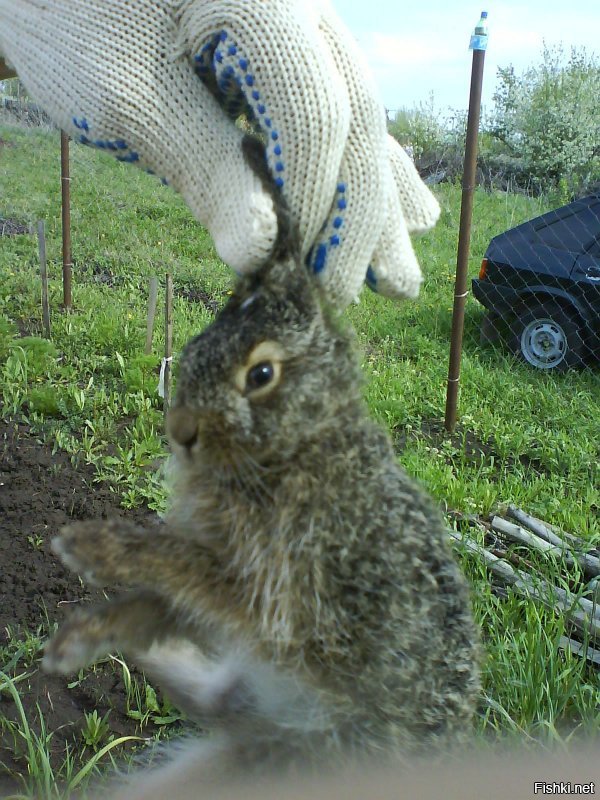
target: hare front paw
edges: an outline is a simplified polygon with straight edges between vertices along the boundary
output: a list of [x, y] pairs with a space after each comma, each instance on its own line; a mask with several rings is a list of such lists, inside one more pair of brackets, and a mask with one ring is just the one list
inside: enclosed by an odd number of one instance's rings
[[52, 540], [52, 549], [68, 568], [80, 575], [86, 582], [100, 586], [121, 581], [126, 581], [131, 575], [137, 549], [141, 540], [140, 532], [129, 523], [118, 519], [113, 520], [96, 520], [80, 522], [66, 526], [56, 538]]
[[43, 669], [48, 673], [67, 676], [74, 673], [106, 655], [115, 647], [109, 632], [93, 625], [93, 618], [85, 614], [81, 614], [62, 626], [52, 639], [45, 644], [42, 665]]

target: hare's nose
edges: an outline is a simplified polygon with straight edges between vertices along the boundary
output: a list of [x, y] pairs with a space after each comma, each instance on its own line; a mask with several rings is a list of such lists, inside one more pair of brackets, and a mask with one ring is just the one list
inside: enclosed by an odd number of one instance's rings
[[167, 433], [170, 439], [189, 450], [197, 440], [198, 436], [198, 419], [195, 413], [186, 407], [177, 407], [172, 409], [168, 412], [167, 419]]

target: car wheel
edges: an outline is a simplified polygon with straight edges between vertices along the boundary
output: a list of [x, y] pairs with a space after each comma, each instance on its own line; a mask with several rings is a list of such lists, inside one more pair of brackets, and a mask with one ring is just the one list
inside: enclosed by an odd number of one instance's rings
[[488, 311], [482, 319], [480, 325], [480, 345], [496, 345], [502, 338], [501, 329], [503, 324], [502, 317], [498, 312]]
[[522, 360], [538, 369], [563, 372], [571, 368], [581, 366], [583, 362], [584, 342], [584, 333], [578, 322], [557, 306], [549, 304], [541, 304], [527, 309], [512, 322], [511, 329], [511, 348]]

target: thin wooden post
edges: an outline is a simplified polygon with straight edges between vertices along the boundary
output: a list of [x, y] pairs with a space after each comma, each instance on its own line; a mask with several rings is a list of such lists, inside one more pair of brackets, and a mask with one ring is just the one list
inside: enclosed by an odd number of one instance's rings
[[48, 283], [47, 261], [46, 254], [45, 233], [43, 220], [39, 220], [37, 224], [37, 232], [41, 279], [42, 291], [42, 313], [45, 336], [49, 339], [51, 336], [51, 330]]
[[167, 273], [166, 278], [165, 319], [165, 346], [164, 369], [164, 405], [163, 405], [165, 416], [170, 406], [171, 400], [171, 375], [172, 353], [173, 325], [173, 316], [172, 312], [173, 302], [173, 281], [171, 273]]
[[154, 323], [157, 305], [158, 289], [158, 278], [154, 276], [150, 278], [149, 287], [148, 311], [147, 320], [147, 329], [145, 347], [144, 351], [147, 356], [152, 353], [152, 344]]
[[71, 280], [72, 270], [70, 215], [70, 185], [71, 181], [69, 167], [69, 135], [61, 130], [61, 178], [62, 200], [62, 243], [63, 265], [63, 304], [66, 309], [70, 309], [72, 305]]

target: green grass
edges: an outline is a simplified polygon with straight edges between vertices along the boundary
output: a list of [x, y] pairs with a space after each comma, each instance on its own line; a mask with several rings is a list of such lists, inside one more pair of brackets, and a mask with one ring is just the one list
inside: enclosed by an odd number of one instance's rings
[[[143, 357], [148, 278], [158, 274], [163, 295], [165, 271], [173, 272], [177, 296], [175, 302], [175, 351], [211, 319], [206, 306], [185, 298], [185, 291], [200, 289], [220, 303], [225, 299], [232, 275], [217, 257], [208, 234], [196, 224], [180, 199], [153, 178], [87, 149], [72, 145], [72, 222], [74, 263], [73, 312], [61, 313], [59, 135], [0, 128], [0, 136], [17, 144], [3, 151], [0, 167], [0, 215], [28, 221], [46, 220], [52, 310], [52, 345], [18, 337], [19, 328], [39, 338], [42, 329], [36, 237], [24, 236], [0, 239], [0, 383], [4, 416], [24, 418], [50, 443], [94, 464], [99, 478], [114, 482], [127, 508], [145, 502], [160, 511], [166, 502], [159, 467], [165, 453], [161, 402], [155, 390], [164, 334], [162, 318], [158, 315], [153, 356]], [[360, 305], [348, 310], [365, 353], [366, 393], [371, 410], [403, 443], [400, 460], [446, 508], [483, 515], [509, 501], [593, 543], [600, 540], [598, 509], [598, 449], [600, 378], [599, 370], [558, 376], [539, 374], [506, 355], [477, 345], [482, 308], [470, 297], [467, 304], [458, 429], [452, 438], [440, 433], [444, 410], [460, 198], [458, 186], [443, 186], [436, 190], [444, 211], [435, 231], [415, 243], [426, 280], [419, 300], [397, 304], [365, 291]], [[600, 721], [598, 676], [581, 660], [558, 653], [557, 642], [564, 630], [564, 619], [510, 593], [502, 601], [491, 592], [488, 574], [471, 556], [460, 556], [473, 585], [475, 609], [485, 635], [486, 650], [484, 710], [480, 722], [481, 739], [512, 734], [545, 743], [596, 730]], [[547, 209], [543, 199], [478, 191], [475, 198], [471, 274], [475, 275], [490, 237]], [[549, 580], [565, 583], [551, 562], [540, 562], [539, 568]], [[154, 708], [146, 696], [145, 722], [173, 710]], [[90, 739], [96, 735], [103, 720], [90, 719]], [[13, 670], [10, 691], [18, 694], [17, 671]], [[475, 457], [468, 447], [477, 442], [481, 455]], [[42, 768], [40, 781], [50, 780]]]
[[[64, 761], [58, 770], [51, 765], [50, 746], [53, 732], [47, 730], [39, 708], [40, 732], [32, 731], [20, 698], [17, 680], [0, 671], [0, 692], [5, 692], [15, 703], [19, 718], [17, 723], [0, 720], [2, 728], [9, 731], [14, 736], [15, 750], [25, 748], [27, 768], [27, 775], [23, 780], [23, 793], [11, 795], [10, 800], [26, 800], [30, 798], [43, 796], [46, 800], [62, 800], [71, 797], [73, 790], [83, 787], [96, 772], [96, 767], [103, 757], [111, 754], [112, 750], [142, 737], [133, 736], [108, 737], [108, 726], [104, 720], [99, 720], [96, 711], [86, 715], [86, 723], [81, 750], [85, 753], [86, 746], [94, 751], [82, 766], [77, 767], [72, 751], [67, 748]], [[100, 738], [109, 738], [101, 745]]]
[[[427, 440], [410, 440], [402, 458], [408, 469], [426, 483], [432, 492], [451, 508], [486, 513], [498, 503], [510, 501], [527, 507], [533, 515], [550, 516], [558, 525], [596, 539], [600, 533], [600, 526], [593, 512], [598, 483], [598, 448], [600, 373], [597, 369], [563, 376], [545, 375], [515, 361], [512, 357], [478, 345], [478, 327], [484, 310], [470, 295], [467, 303], [461, 379], [459, 432], [467, 430], [493, 451], [494, 458], [481, 465], [461, 456], [461, 447], [432, 450]], [[460, 194], [457, 187], [444, 186], [438, 194], [443, 208], [442, 218], [432, 233], [415, 243], [426, 280], [420, 299], [397, 306], [373, 294], [364, 293], [361, 305], [349, 311], [368, 353], [367, 368], [371, 376], [367, 396], [373, 412], [391, 428], [420, 427], [422, 420], [442, 420], [444, 413]], [[493, 235], [544, 210], [542, 203], [521, 196], [476, 192], [470, 274], [476, 276], [483, 252]]]

